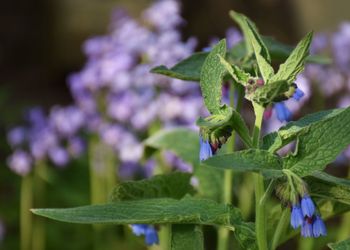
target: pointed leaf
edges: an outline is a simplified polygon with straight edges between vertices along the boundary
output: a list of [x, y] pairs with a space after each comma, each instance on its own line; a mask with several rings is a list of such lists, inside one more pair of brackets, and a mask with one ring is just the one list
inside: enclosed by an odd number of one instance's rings
[[307, 132], [298, 136], [297, 144], [295, 153], [291, 154], [284, 158], [284, 168], [288, 168], [301, 176], [305, 176], [310, 174], [315, 171], [324, 169], [326, 165], [334, 161], [339, 154], [350, 144], [350, 107], [345, 109], [344, 109], [336, 115], [330, 118], [314, 124], [312, 124]]
[[349, 250], [350, 248], [350, 239], [346, 239], [348, 240], [344, 240], [336, 243], [329, 243], [328, 246], [331, 250]]
[[225, 60], [226, 59], [220, 56], [220, 60], [221, 64], [225, 67], [227, 71], [236, 82], [241, 84], [241, 85], [245, 86], [250, 78], [251, 78], [250, 74], [247, 73], [241, 69], [237, 66], [236, 65], [232, 65]]
[[305, 61], [309, 53], [309, 49], [312, 39], [313, 32], [310, 32], [301, 40], [285, 62], [285, 63], [281, 64], [278, 71], [271, 79], [271, 81], [275, 81], [284, 80], [288, 81], [290, 83], [294, 82], [294, 81], [299, 73], [304, 70], [304, 67]]
[[216, 114], [220, 112], [222, 92], [222, 80], [226, 72], [226, 70], [220, 62], [219, 56], [225, 57], [226, 53], [226, 43], [225, 38], [215, 45], [205, 60], [201, 70], [200, 79], [200, 85], [205, 104], [207, 108], [211, 114]]
[[187, 194], [193, 194], [194, 190], [190, 183], [191, 176], [193, 175], [186, 173], [175, 172], [170, 174], [164, 175], [156, 175], [151, 178], [138, 181], [130, 181], [124, 182], [115, 187], [112, 192], [110, 198], [110, 202], [118, 202], [124, 200], [133, 200], [151, 198], [163, 198], [167, 197], [169, 198], [180, 199]]
[[165, 75], [174, 78], [191, 81], [199, 81], [200, 79], [200, 74], [202, 66], [209, 53], [207, 52], [198, 52], [200, 53], [195, 53], [190, 56], [187, 58], [181, 61], [174, 66], [170, 68], [166, 68], [168, 67], [162, 65], [154, 68], [150, 72], [155, 73]]
[[245, 96], [249, 99], [250, 99], [256, 103], [260, 104], [261, 106], [265, 107], [273, 102], [277, 98], [281, 96], [286, 92], [289, 90], [289, 84], [285, 81], [276, 81], [265, 85], [261, 87], [256, 89], [252, 94], [252, 96]]
[[214, 156], [201, 163], [204, 165], [210, 167], [225, 169], [230, 169], [238, 171], [251, 171], [260, 172], [268, 178], [275, 177], [279, 177], [284, 174], [282, 174], [282, 160], [279, 156], [269, 153], [268, 151], [256, 149], [250, 149], [219, 155]]

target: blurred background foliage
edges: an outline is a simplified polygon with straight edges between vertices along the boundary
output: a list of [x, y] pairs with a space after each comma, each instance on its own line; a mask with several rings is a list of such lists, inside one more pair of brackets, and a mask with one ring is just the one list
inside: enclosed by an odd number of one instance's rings
[[[0, 153], [0, 219], [6, 224], [6, 233], [2, 242], [0, 238], [0, 249], [19, 249], [19, 230], [18, 217], [20, 177], [12, 173], [6, 165], [6, 156], [11, 152], [7, 144], [5, 131], [20, 121], [26, 106], [42, 106], [47, 108], [55, 104], [68, 104], [73, 102], [65, 81], [68, 74], [81, 68], [85, 60], [81, 48], [83, 41], [92, 36], [105, 33], [110, 19], [110, 14], [113, 9], [119, 7], [125, 8], [134, 18], [152, 1], [144, 0], [129, 1], [125, 0], [36, 0], [26, 1], [2, 1], [0, 11]], [[316, 31], [333, 30], [344, 20], [350, 20], [350, 2], [345, 0], [203, 0], [182, 0], [182, 13], [187, 23], [182, 29], [184, 39], [194, 35], [199, 41], [199, 48], [206, 46], [211, 37], [216, 36], [223, 37], [227, 28], [233, 24], [228, 15], [230, 8], [243, 13], [256, 22], [262, 34], [270, 35], [286, 43], [293, 44], [304, 34], [311, 29]], [[49, 175], [49, 184], [47, 188], [48, 208], [58, 204], [62, 207], [76, 206], [89, 203], [89, 178], [86, 170], [87, 160], [83, 158], [78, 161], [71, 162], [71, 166], [64, 169], [51, 169]], [[90, 249], [92, 245], [92, 232], [89, 226], [51, 222], [47, 228], [48, 236], [47, 249]], [[142, 246], [142, 240], [133, 237], [139, 247]]]

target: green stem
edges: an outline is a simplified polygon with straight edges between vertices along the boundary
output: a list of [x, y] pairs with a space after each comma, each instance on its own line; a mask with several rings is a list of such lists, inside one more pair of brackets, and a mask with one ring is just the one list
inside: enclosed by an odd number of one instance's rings
[[160, 231], [159, 230], [160, 245], [160, 249], [171, 249], [171, 225], [169, 224], [165, 224], [167, 225], [162, 225]]
[[33, 175], [29, 174], [28, 175], [23, 177], [21, 182], [20, 205], [20, 239], [21, 237], [20, 245], [20, 249], [23, 250], [27, 250], [31, 249], [32, 236], [31, 232], [32, 228], [32, 215], [30, 211], [33, 205], [33, 183], [32, 176]]
[[[338, 231], [337, 236], [337, 242], [344, 240], [348, 238], [350, 234], [350, 226], [349, 228], [350, 222], [350, 212], [346, 212], [348, 213], [343, 214], [341, 219], [342, 223]], [[348, 173], [347, 177], [349, 180], [350, 176], [350, 165], [348, 168]]]
[[[254, 177], [255, 195], [255, 203], [256, 215], [255, 222], [257, 242], [259, 250], [267, 250], [266, 228], [265, 227], [266, 223], [265, 212], [265, 202], [261, 202], [265, 192], [264, 180], [262, 175], [256, 173]], [[264, 108], [261, 106], [253, 103], [255, 115], [256, 117], [253, 134], [253, 144], [255, 148], [259, 148], [260, 136], [261, 129], [262, 125]]]
[[271, 248], [271, 250], [275, 250], [277, 247], [279, 243], [282, 233], [285, 232], [286, 226], [288, 225], [289, 213], [288, 209], [284, 209], [284, 211], [283, 211], [280, 219], [278, 223], [272, 239]]
[[[45, 198], [46, 182], [45, 180], [47, 176], [47, 167], [44, 161], [39, 161], [36, 165], [34, 169], [34, 199], [35, 207], [45, 207]], [[39, 250], [45, 250], [45, 218], [38, 216], [34, 218], [32, 232], [32, 239], [36, 239], [32, 241], [32, 249]]]

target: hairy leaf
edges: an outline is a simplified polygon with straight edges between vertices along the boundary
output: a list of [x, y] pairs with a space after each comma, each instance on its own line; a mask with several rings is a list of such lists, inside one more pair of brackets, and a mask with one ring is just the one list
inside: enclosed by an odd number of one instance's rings
[[252, 147], [252, 142], [249, 134], [249, 130], [241, 115], [236, 111], [230, 107], [226, 106], [223, 106], [219, 115], [214, 115], [207, 118], [206, 119], [200, 118], [197, 121], [197, 125], [204, 129], [208, 130], [210, 134], [210, 132], [221, 129], [225, 130], [229, 127], [230, 130], [235, 130], [242, 140], [248, 147]]
[[253, 171], [260, 172], [267, 177], [278, 177], [282, 175], [282, 160], [279, 156], [272, 154], [265, 150], [253, 149], [247, 149], [249, 150], [238, 151], [230, 153], [219, 155], [214, 156], [202, 162], [203, 165], [216, 168], [226, 169], [230, 169], [238, 171]]
[[322, 111], [307, 115], [297, 121], [290, 122], [281, 128], [276, 132], [271, 133], [263, 137], [263, 141], [262, 148], [270, 151], [271, 152], [275, 152], [279, 149], [288, 144], [295, 139], [300, 135], [310, 130], [310, 126], [320, 122], [324, 121], [340, 114], [344, 109], [335, 109], [331, 110]]
[[350, 248], [350, 239], [346, 239], [348, 240], [344, 240], [336, 243], [329, 243], [328, 246], [331, 250], [349, 250]]
[[184, 250], [195, 249], [202, 250], [204, 249], [203, 234], [201, 227], [196, 225], [189, 225], [173, 224], [171, 230], [171, 250]]
[[236, 65], [232, 65], [228, 62], [224, 58], [220, 56], [220, 60], [221, 64], [225, 67], [227, 71], [236, 82], [241, 84], [241, 85], [245, 86], [250, 78], [251, 78], [250, 74], [247, 73], [241, 69], [237, 66]]
[[264, 107], [270, 104], [277, 98], [281, 96], [286, 92], [289, 90], [289, 84], [285, 81], [277, 81], [269, 84], [265, 84], [265, 85], [261, 87], [256, 89], [251, 98], [253, 101], [259, 104]]
[[151, 70], [152, 73], [156, 73], [183, 80], [195, 81], [199, 81], [200, 79], [200, 74], [202, 66], [209, 53], [207, 52], [198, 52], [200, 53], [195, 53], [190, 56], [187, 58], [181, 61], [174, 66], [170, 68], [167, 68], [167, 67], [163, 65], [156, 67]]
[[110, 202], [118, 202], [124, 200], [133, 200], [151, 198], [161, 198], [165, 197], [177, 199], [181, 199], [183, 197], [187, 194], [193, 194], [194, 190], [190, 183], [191, 174], [185, 173], [176, 172], [171, 174], [154, 176], [151, 178], [138, 181], [130, 181], [124, 182], [120, 184], [114, 188], [110, 197]]
[[287, 81], [291, 83], [295, 80], [297, 76], [304, 68], [305, 61], [309, 53], [309, 49], [312, 39], [313, 32], [310, 32], [301, 40], [297, 46], [293, 51], [285, 62], [285, 63], [281, 64], [278, 71], [271, 79], [271, 81], [278, 81], [283, 80]]
[[318, 170], [322, 170], [326, 165], [335, 160], [338, 155], [350, 144], [350, 107], [345, 109], [344, 109], [336, 115], [313, 124], [309, 127], [308, 131], [298, 136], [296, 151], [284, 158], [284, 168], [288, 168], [301, 176], [306, 176]]
[[226, 68], [220, 63], [220, 56], [224, 57], [226, 54], [226, 39], [222, 39], [217, 45], [215, 45], [205, 60], [200, 74], [200, 85], [205, 104], [207, 108], [211, 114], [217, 114], [220, 112], [222, 92], [222, 79], [226, 72]]

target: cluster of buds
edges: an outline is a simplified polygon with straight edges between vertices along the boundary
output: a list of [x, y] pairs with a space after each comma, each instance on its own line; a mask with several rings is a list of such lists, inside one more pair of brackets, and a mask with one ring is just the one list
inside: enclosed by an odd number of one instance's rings
[[257, 89], [263, 86], [264, 86], [265, 83], [263, 79], [261, 78], [250, 78], [247, 83], [245, 87], [245, 94], [248, 100], [249, 98], [249, 97], [253, 95], [256, 90]]
[[288, 182], [279, 185], [276, 190], [276, 194], [282, 201], [285, 205], [291, 208], [290, 223], [293, 229], [297, 229], [301, 226], [301, 236], [306, 237], [312, 237], [316, 238], [321, 236], [325, 236], [327, 233], [326, 227], [319, 213], [315, 204], [311, 198], [308, 192], [307, 187], [304, 181], [299, 177], [293, 173], [289, 173], [289, 170], [287, 174]]

